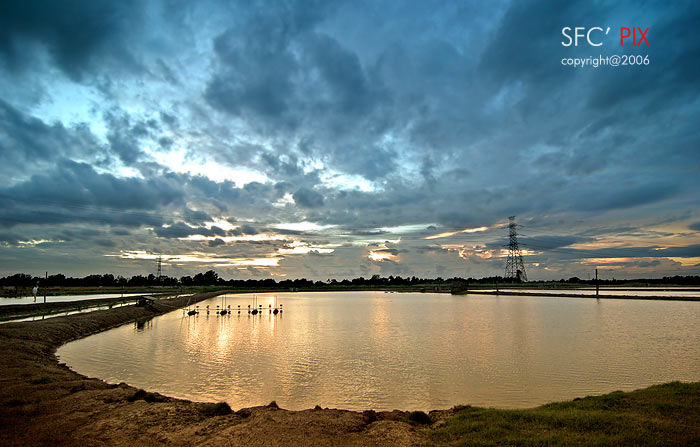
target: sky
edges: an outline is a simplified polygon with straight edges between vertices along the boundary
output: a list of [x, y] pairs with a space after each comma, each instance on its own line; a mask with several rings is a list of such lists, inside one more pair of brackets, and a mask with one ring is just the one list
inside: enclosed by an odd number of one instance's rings
[[[700, 7], [697, 1], [341, 1], [27, 0], [0, 3], [0, 274], [130, 275], [156, 273], [156, 259], [162, 256], [163, 274], [177, 277], [215, 269], [223, 278], [338, 279], [363, 276], [476, 277], [503, 275], [508, 247], [508, 216], [517, 216], [518, 239], [529, 279], [590, 278], [598, 267], [602, 279], [700, 275], [700, 40], [696, 36]], [[616, 55], [641, 61], [642, 65], [592, 67], [592, 61]], [[565, 46], [564, 27], [585, 29], [577, 45]], [[620, 42], [621, 28], [635, 29], [634, 37]], [[565, 65], [576, 58], [589, 60], [585, 67]]]

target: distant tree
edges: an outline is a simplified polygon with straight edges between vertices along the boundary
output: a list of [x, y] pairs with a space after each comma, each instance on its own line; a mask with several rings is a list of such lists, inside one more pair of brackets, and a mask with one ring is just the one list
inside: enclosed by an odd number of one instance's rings
[[45, 281], [46, 285], [48, 286], [57, 287], [61, 287], [66, 285], [66, 277], [62, 274], [57, 274], [53, 275], [50, 275]]
[[193, 278], [190, 276], [184, 276], [180, 278], [180, 283], [184, 286], [192, 286], [194, 283]]
[[22, 273], [18, 273], [4, 278], [0, 282], [4, 286], [28, 287], [36, 284], [36, 279], [30, 275]]

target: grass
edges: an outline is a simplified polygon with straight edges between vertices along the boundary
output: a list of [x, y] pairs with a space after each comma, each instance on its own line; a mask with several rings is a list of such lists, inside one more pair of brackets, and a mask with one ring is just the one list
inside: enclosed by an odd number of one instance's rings
[[684, 384], [677, 381], [629, 393], [617, 392], [602, 396], [586, 398], [568, 402], [550, 404], [527, 410], [503, 410], [468, 407], [460, 411], [443, 425], [430, 431], [430, 438], [435, 444], [457, 446], [673, 446], [700, 445], [700, 383]]

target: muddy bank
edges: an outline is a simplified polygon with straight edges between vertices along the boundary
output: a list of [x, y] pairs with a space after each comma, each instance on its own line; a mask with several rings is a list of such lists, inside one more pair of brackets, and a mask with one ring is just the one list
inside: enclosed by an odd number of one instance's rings
[[[332, 445], [337, 446], [405, 446], [425, 443], [425, 430], [404, 422], [406, 414], [402, 412], [356, 412], [320, 408], [301, 411], [281, 410], [274, 405], [244, 409], [227, 415], [224, 409], [140, 391], [125, 384], [113, 385], [77, 374], [58, 362], [55, 356], [56, 349], [64, 343], [130, 322], [143, 321], [191, 302], [207, 299], [224, 292], [212, 292], [195, 296], [160, 300], [147, 307], [128, 306], [31, 322], [9, 323], [0, 326], [0, 446], [62, 445], [101, 446], [163, 445], [252, 446]], [[448, 417], [451, 411], [433, 413], [434, 418]]]

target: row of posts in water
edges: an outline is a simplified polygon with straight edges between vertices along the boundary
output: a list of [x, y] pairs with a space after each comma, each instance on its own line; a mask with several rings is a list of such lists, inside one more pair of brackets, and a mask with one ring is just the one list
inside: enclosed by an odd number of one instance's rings
[[[232, 312], [230, 304], [226, 307], [217, 305], [215, 313], [219, 315], [230, 315]], [[253, 315], [262, 314], [264, 310], [261, 303], [257, 308], [250, 305], [248, 305], [247, 314]], [[270, 314], [276, 315], [283, 312], [283, 305], [279, 303], [279, 307], [272, 307], [272, 304], [269, 304], [268, 310]], [[198, 304], [194, 309], [183, 309], [183, 314], [190, 316], [198, 315], [200, 312]], [[206, 314], [209, 315], [212, 310], [208, 304], [205, 308]], [[241, 315], [241, 308], [239, 304], [237, 307], [237, 313]]]

